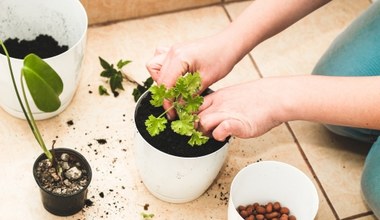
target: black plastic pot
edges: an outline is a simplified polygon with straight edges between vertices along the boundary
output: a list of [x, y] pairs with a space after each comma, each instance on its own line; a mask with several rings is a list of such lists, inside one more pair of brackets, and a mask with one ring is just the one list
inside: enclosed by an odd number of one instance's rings
[[78, 152], [74, 150], [66, 148], [55, 148], [55, 154], [59, 155], [63, 153], [67, 153], [70, 155], [75, 157], [81, 164], [87, 172], [87, 183], [81, 190], [74, 194], [70, 195], [58, 195], [51, 192], [43, 188], [41, 183], [37, 176], [36, 170], [38, 163], [46, 158], [45, 154], [41, 154], [36, 160], [33, 166], [33, 175], [37, 183], [40, 188], [41, 197], [44, 208], [51, 213], [55, 215], [62, 216], [67, 216], [72, 215], [80, 211], [84, 207], [87, 197], [88, 187], [91, 181], [92, 175], [92, 171], [90, 166], [87, 160]]

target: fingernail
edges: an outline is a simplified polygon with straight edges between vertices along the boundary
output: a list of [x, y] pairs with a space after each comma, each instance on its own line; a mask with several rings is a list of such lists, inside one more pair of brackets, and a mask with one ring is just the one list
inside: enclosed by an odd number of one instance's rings
[[167, 113], [167, 119], [171, 121], [172, 119], [171, 115]]

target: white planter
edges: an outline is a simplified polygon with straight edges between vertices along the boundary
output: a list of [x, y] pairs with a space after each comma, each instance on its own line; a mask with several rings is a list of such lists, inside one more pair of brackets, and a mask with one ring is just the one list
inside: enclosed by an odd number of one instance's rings
[[[135, 128], [136, 130], [134, 141], [134, 145], [136, 156], [135, 158], [138, 170], [143, 182], [149, 191], [155, 196], [163, 201], [175, 203], [182, 203], [191, 201], [201, 196], [210, 186], [216, 178], [226, 159], [228, 151], [228, 142], [218, 150], [208, 155], [196, 157], [181, 157], [168, 154], [157, 149], [151, 145], [142, 137], [137, 128]], [[141, 101], [141, 97], [137, 104], [137, 107]], [[178, 146], [179, 148], [184, 146]]]
[[[44, 113], [37, 109], [31, 98], [28, 99], [36, 119], [45, 119], [56, 115], [63, 111], [69, 104], [73, 97], [79, 82], [83, 57], [85, 48], [88, 22], [86, 12], [79, 0], [35, 0], [31, 1], [19, 0], [0, 0], [0, 7], [2, 11], [0, 15], [0, 37], [3, 41], [8, 38], [17, 38], [21, 40], [33, 40], [37, 36], [41, 34], [48, 34], [58, 41], [60, 45], [66, 45], [70, 48], [67, 51], [56, 56], [44, 59], [44, 60], [55, 69], [62, 79], [64, 84], [64, 90], [60, 97], [62, 104], [60, 108], [56, 112], [50, 113]], [[24, 118], [24, 116], [18, 102], [12, 85], [6, 57], [0, 53], [0, 86], [2, 94], [0, 97], [0, 104], [2, 108], [12, 115], [20, 118]], [[11, 58], [12, 65], [18, 86], [20, 89], [20, 71], [23, 63], [22, 59]]]

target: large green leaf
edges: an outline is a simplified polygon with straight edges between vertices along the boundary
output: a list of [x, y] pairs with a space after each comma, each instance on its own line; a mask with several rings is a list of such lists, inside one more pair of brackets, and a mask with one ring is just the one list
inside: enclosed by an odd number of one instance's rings
[[61, 103], [59, 96], [63, 90], [63, 84], [62, 80], [52, 67], [36, 55], [34, 54], [30, 54], [24, 58], [24, 65], [21, 71], [24, 77], [30, 93], [37, 108], [45, 112], [51, 112], [56, 111], [60, 107]]

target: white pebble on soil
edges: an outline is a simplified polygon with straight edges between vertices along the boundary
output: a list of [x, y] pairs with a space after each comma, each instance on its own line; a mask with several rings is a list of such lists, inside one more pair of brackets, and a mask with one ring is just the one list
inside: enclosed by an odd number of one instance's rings
[[67, 161], [65, 162], [69, 161], [70, 156], [68, 155], [70, 154], [64, 153], [61, 154], [61, 160], [63, 161]]
[[71, 168], [65, 172], [65, 176], [69, 179], [71, 180], [75, 180], [79, 179], [82, 175], [81, 169], [80, 171], [77, 167], [73, 167]]

